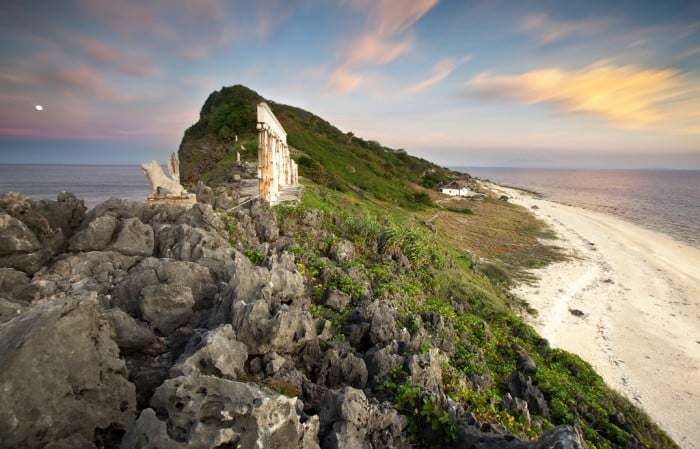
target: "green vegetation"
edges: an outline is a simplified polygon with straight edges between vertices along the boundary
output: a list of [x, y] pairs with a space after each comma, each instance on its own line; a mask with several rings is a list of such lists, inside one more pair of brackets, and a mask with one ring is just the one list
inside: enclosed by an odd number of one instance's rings
[[[310, 183], [300, 205], [275, 207], [277, 214], [287, 222], [301, 223], [304, 216], [312, 210], [324, 211], [324, 229], [335, 237], [351, 240], [356, 248], [357, 256], [352, 268], [370, 282], [372, 295], [378, 299], [392, 302], [397, 308], [406, 329], [414, 332], [421, 316], [434, 311], [452, 324], [455, 350], [443, 367], [444, 390], [450, 397], [470, 410], [483, 422], [500, 423], [509, 431], [526, 438], [536, 438], [547, 429], [560, 424], [578, 424], [591, 448], [624, 448], [634, 437], [648, 448], [675, 448], [674, 443], [637, 408], [607, 387], [591, 366], [575, 355], [551, 347], [513, 311], [522, 307], [504, 294], [504, 287], [511, 284], [514, 274], [505, 267], [515, 263], [539, 266], [561, 256], [556, 252], [530, 248], [526, 254], [505, 254], [485, 245], [483, 256], [491, 257], [498, 262], [473, 265], [471, 257], [452, 245], [453, 232], [441, 226], [434, 232], [420, 224], [427, 214], [434, 214], [436, 210], [408, 212], [402, 207], [387, 207], [384, 202], [365, 200], [357, 192], [340, 192]], [[456, 437], [456, 425], [436, 398], [426, 395], [406, 378], [406, 373], [399, 369], [393, 371], [393, 380], [382, 385], [381, 390], [391, 397], [397, 410], [409, 417], [409, 432], [418, 447], [450, 447]], [[537, 365], [537, 371], [532, 376], [533, 382], [544, 393], [552, 417], [534, 416], [531, 423], [503, 408], [501, 402], [506, 392], [505, 380], [518, 370], [516, 348], [524, 348]], [[348, 267], [319, 257], [318, 242], [305, 238], [300, 228], [297, 241], [303, 246], [294, 250], [298, 266], [319, 300], [324, 289], [333, 286], [349, 294], [355, 302], [365, 293], [360, 282], [345, 275], [334, 275], [324, 281], [322, 271]], [[508, 221], [495, 221], [481, 231], [501, 235], [501, 244], [527, 239], [538, 240], [544, 231], [542, 222], [531, 221], [528, 211], [495, 198], [474, 204], [474, 215], [443, 211], [451, 217], [476, 220], [480, 214], [502, 213], [507, 210]], [[319, 304], [312, 304], [313, 316], [331, 321], [335, 340], [346, 341], [341, 329], [348, 311], [336, 312]], [[405, 256], [412, 266], [411, 270], [401, 272], [386, 257], [398, 254]], [[492, 379], [489, 388], [476, 388], [471, 380], [486, 375]], [[420, 352], [439, 345], [438, 341], [420, 346]], [[443, 217], [436, 221], [443, 224], [450, 221]], [[508, 265], [498, 260], [504, 255]]]
[[[445, 339], [453, 346], [443, 367], [443, 388], [446, 394], [485, 423], [498, 423], [522, 438], [537, 438], [544, 431], [558, 424], [579, 424], [590, 448], [674, 448], [678, 447], [643, 412], [606, 386], [590, 365], [574, 355], [551, 347], [517, 315], [528, 308], [505, 292], [514, 280], [528, 279], [525, 269], [542, 266], [564, 257], [558, 248], [541, 244], [541, 239], [554, 237], [542, 222], [504, 198], [488, 195], [483, 200], [455, 199], [439, 205], [427, 189], [459, 176], [423, 160], [343, 132], [317, 116], [297, 108], [268, 102], [288, 133], [288, 139], [307, 187], [300, 205], [272, 208], [297, 242], [290, 250], [314, 300], [309, 309], [314, 317], [329, 320], [334, 341], [346, 341], [343, 327], [352, 308], [367, 297], [392, 303], [398, 311], [400, 326], [417, 333], [425, 316], [435, 314], [449, 324], [442, 333], [431, 334], [431, 341], [420, 346], [420, 352], [440, 347]], [[248, 143], [254, 138], [255, 125], [251, 107], [262, 98], [240, 85], [212, 93], [202, 109], [200, 121], [188, 129], [180, 149], [181, 166], [189, 173], [182, 178], [192, 181], [202, 178], [219, 183], [231, 158], [231, 132]], [[391, 379], [379, 388], [409, 420], [409, 434], [418, 447], [452, 447], [457, 429], [444, 404], [411, 383], [401, 368], [390, 371]], [[502, 407], [508, 377], [517, 372], [518, 351], [524, 350], [538, 367], [531, 376], [534, 384], [542, 391], [550, 409], [550, 417], [533, 415], [530, 422]], [[336, 263], [324, 257], [332, 243], [343, 238], [354, 243], [356, 255], [352, 262]], [[331, 286], [351, 296], [351, 305], [339, 312], [322, 305], [323, 293]], [[323, 211], [322, 240], [309, 233], [304, 218]], [[245, 253], [253, 263], [262, 263], [263, 253], [250, 250]], [[272, 387], [288, 395], [298, 395], [291, 386], [279, 385]], [[227, 223], [231, 236], [237, 229]]]

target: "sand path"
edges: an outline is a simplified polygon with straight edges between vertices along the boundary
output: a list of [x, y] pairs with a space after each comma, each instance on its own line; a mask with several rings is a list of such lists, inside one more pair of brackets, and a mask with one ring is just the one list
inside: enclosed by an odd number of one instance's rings
[[611, 216], [535, 198], [521, 191], [491, 186], [495, 190], [509, 196], [512, 201], [527, 208], [550, 225], [561, 239], [554, 242], [576, 256], [572, 261], [554, 264], [534, 272], [541, 280], [535, 285], [518, 287], [513, 293], [526, 300], [539, 312], [538, 316], [527, 320], [553, 345], [575, 353], [592, 364], [609, 385], [643, 408], [684, 449], [700, 449], [700, 310], [700, 250], [690, 247], [659, 233], [644, 229]]

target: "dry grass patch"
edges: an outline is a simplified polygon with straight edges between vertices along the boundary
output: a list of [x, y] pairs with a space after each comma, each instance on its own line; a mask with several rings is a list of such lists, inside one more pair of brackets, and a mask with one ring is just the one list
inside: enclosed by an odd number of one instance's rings
[[432, 221], [442, 239], [448, 244], [457, 250], [471, 253], [474, 259], [484, 259], [501, 267], [516, 278], [527, 279], [526, 269], [541, 267], [551, 262], [566, 260], [563, 249], [542, 240], [555, 238], [554, 234], [543, 221], [539, 220], [524, 208], [487, 195], [483, 200], [474, 200], [458, 198], [444, 199], [440, 202], [443, 207], [454, 209], [470, 209], [475, 213], [471, 215], [442, 210], [435, 215]]

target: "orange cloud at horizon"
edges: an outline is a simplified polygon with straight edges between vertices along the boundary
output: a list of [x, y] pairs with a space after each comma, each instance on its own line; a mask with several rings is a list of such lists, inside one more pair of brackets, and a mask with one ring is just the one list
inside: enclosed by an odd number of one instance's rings
[[616, 66], [603, 62], [575, 71], [552, 68], [531, 71], [516, 75], [497, 76], [487, 72], [478, 73], [468, 84], [478, 97], [529, 104], [545, 103], [567, 112], [592, 114], [606, 119], [623, 128], [641, 129], [657, 124], [667, 124], [672, 131], [683, 133], [693, 129], [688, 123], [697, 123], [700, 118], [700, 109], [689, 107], [680, 107], [675, 103], [687, 97], [696, 106], [700, 98], [700, 91], [683, 78], [679, 72], [669, 69], [642, 69], [632, 66]]

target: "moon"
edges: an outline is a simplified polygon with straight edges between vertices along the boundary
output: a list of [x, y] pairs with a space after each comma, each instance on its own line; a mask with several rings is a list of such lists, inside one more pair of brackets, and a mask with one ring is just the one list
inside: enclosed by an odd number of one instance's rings
[[44, 107], [41, 105], [38, 104], [34, 106], [35, 110], [39, 111], [43, 111]]

